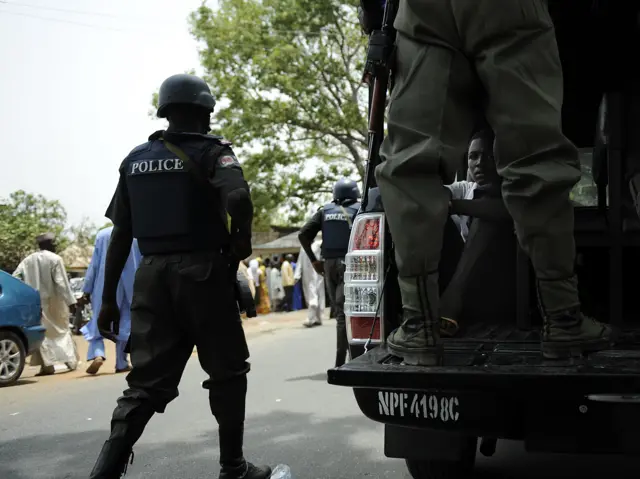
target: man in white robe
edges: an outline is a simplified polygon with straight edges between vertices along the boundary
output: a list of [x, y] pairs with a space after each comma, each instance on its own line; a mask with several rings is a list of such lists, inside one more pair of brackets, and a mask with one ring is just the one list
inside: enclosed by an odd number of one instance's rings
[[272, 312], [279, 312], [281, 309], [282, 303], [285, 298], [285, 294], [280, 269], [280, 265], [274, 261], [270, 269], [267, 274], [269, 279], [268, 283], [269, 293], [271, 304]]
[[[322, 319], [325, 306], [325, 295], [324, 280], [323, 276], [317, 273], [303, 249], [301, 247], [294, 277], [296, 282], [302, 279], [302, 284], [304, 295], [308, 309], [308, 315], [307, 319], [303, 324], [308, 327], [310, 327], [322, 324]], [[312, 245], [312, 249], [317, 258], [321, 258], [321, 240], [316, 240]]]
[[75, 307], [76, 301], [68, 279], [62, 258], [55, 253], [55, 236], [51, 233], [46, 233], [36, 237], [40, 251], [33, 253], [25, 258], [12, 274], [37, 290], [40, 294], [42, 311], [42, 322], [46, 329], [45, 338], [39, 350], [32, 354], [31, 361], [31, 366], [40, 366], [39, 376], [55, 374], [55, 364], [63, 363], [71, 370], [75, 370], [78, 364], [79, 356], [70, 329], [70, 307]]

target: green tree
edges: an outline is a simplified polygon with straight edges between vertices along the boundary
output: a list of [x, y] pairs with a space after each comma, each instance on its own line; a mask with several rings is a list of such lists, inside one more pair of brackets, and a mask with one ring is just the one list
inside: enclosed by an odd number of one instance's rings
[[361, 80], [367, 40], [360, 32], [357, 17], [357, 0], [219, 0], [216, 10], [203, 5], [191, 15], [192, 34], [202, 43], [201, 61], [214, 94], [219, 100], [219, 108], [214, 118], [216, 129], [242, 151], [243, 168], [251, 187], [258, 221], [265, 223], [276, 212], [286, 208], [290, 221], [301, 221], [310, 206], [324, 200], [322, 195], [330, 193], [333, 182], [340, 176], [364, 177], [367, 141], [366, 116], [367, 92]]
[[21, 190], [11, 193], [8, 198], [0, 199], [0, 269], [12, 273], [21, 260], [29, 254], [37, 249], [35, 237], [45, 232], [52, 232], [59, 237], [58, 245], [61, 249], [66, 246], [67, 240], [62, 234], [64, 229], [67, 215], [63, 206], [56, 200], [50, 200], [39, 194], [31, 194]]

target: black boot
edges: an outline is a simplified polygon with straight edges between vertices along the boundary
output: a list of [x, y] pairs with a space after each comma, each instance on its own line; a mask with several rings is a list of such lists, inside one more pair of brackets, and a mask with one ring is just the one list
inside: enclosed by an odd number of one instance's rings
[[111, 423], [111, 434], [109, 439], [105, 442], [89, 479], [119, 479], [125, 474], [128, 464], [133, 462], [133, 446], [141, 436], [146, 425], [153, 415], [154, 411], [148, 401], [142, 401], [136, 397], [133, 390], [128, 389], [118, 401], [118, 405], [114, 411]]
[[235, 466], [227, 465], [223, 465], [220, 474], [219, 479], [267, 479], [271, 477], [272, 471], [269, 466], [256, 466], [243, 460], [241, 464]]
[[121, 439], [110, 439], [105, 442], [94, 467], [90, 475], [90, 479], [120, 479], [126, 472], [129, 461], [133, 462], [133, 452], [128, 442]]
[[243, 438], [244, 430], [243, 423], [233, 427], [227, 425], [219, 427], [220, 457], [221, 470], [220, 479], [268, 479], [271, 475], [271, 468], [267, 466], [263, 466], [257, 467], [245, 460], [243, 456]]
[[209, 398], [211, 410], [219, 425], [220, 466], [221, 465], [220, 479], [268, 479], [271, 475], [271, 470], [268, 466], [257, 467], [244, 460], [243, 451], [245, 407], [247, 384], [247, 379], [245, 374], [223, 382], [211, 383], [209, 390]]

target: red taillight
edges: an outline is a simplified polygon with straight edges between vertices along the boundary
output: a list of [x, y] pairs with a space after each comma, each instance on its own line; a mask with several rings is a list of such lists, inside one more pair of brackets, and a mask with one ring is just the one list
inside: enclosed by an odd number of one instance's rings
[[380, 218], [373, 218], [358, 222], [356, 225], [356, 229], [354, 232], [352, 250], [376, 250], [380, 248]]
[[[345, 259], [345, 309], [347, 324], [347, 332], [350, 343], [357, 343], [369, 345], [372, 343], [379, 344], [385, 334], [384, 327], [384, 310], [382, 296], [383, 292], [384, 264], [384, 250], [385, 222], [383, 213], [365, 213], [357, 216], [353, 224], [349, 245], [349, 251]], [[374, 321], [375, 316], [379, 317]]]
[[[374, 320], [374, 317], [350, 317], [351, 338], [355, 340], [368, 340], [370, 336]], [[373, 332], [372, 340], [380, 340], [380, 320], [377, 319]]]

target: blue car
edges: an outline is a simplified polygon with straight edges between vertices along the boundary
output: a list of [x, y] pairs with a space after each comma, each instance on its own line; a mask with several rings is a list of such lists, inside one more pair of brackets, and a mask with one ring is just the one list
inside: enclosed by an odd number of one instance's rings
[[45, 328], [41, 323], [41, 303], [38, 291], [0, 269], [0, 387], [15, 383], [22, 374], [26, 361], [27, 356], [39, 348], [45, 336]]

